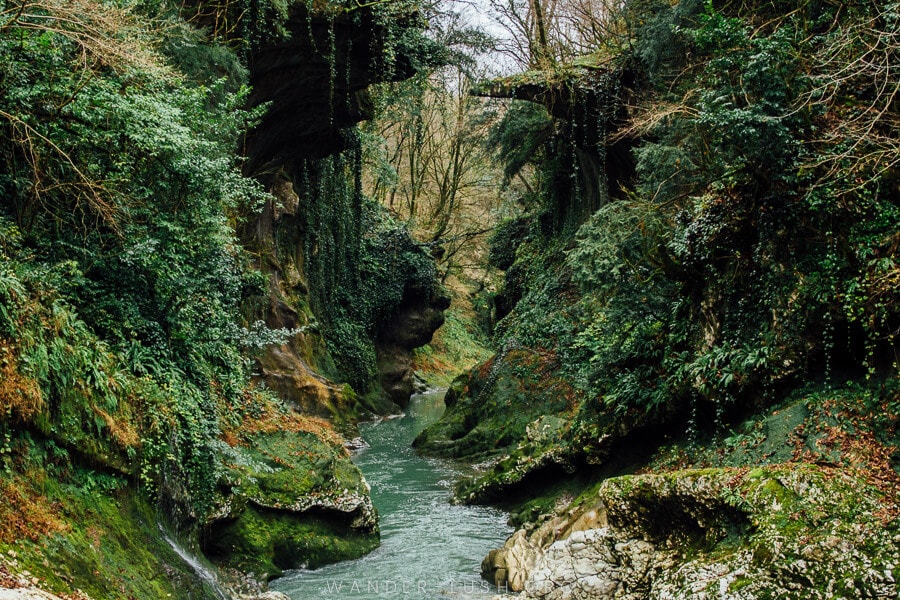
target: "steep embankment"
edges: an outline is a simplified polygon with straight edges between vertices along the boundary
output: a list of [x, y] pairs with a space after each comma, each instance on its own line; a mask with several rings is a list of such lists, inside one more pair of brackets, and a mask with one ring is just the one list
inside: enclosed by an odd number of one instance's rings
[[391, 409], [406, 399], [409, 355], [439, 326], [446, 303], [429, 259], [406, 232], [360, 196], [352, 124], [366, 116], [365, 89], [370, 83], [405, 77], [433, 47], [420, 39], [414, 14], [406, 5], [355, 7], [295, 2], [216, 3], [137, 3], [128, 10], [103, 0], [6, 2], [0, 10], [0, 412], [0, 586], [34, 585], [77, 598], [223, 597], [205, 553], [221, 568], [219, 579], [253, 594], [281, 569], [359, 556], [378, 544], [378, 530], [367, 487], [327, 416], [348, 430], [363, 411]]
[[495, 137], [501, 154], [511, 161], [531, 160], [540, 175], [541, 209], [498, 230], [492, 255], [506, 274], [505, 288], [496, 297], [498, 355], [454, 382], [445, 417], [415, 442], [423, 452], [482, 460], [486, 470], [458, 487], [460, 501], [508, 503], [521, 530], [483, 565], [488, 577], [534, 598], [895, 597], [898, 572], [897, 426], [900, 409], [897, 356], [900, 193], [897, 168], [896, 41], [897, 6], [887, 2], [860, 3], [652, 2], [630, 2], [604, 22], [605, 47], [569, 66], [491, 82], [478, 92], [540, 103], [514, 105]]

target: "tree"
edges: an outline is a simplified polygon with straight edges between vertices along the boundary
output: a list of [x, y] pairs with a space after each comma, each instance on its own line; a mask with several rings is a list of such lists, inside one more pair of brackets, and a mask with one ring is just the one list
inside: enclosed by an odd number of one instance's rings
[[441, 265], [444, 278], [468, 265], [479, 263], [474, 255], [484, 251], [483, 237], [491, 230], [500, 200], [500, 174], [481, 142], [498, 110], [498, 106], [473, 97], [469, 92], [475, 79], [485, 76], [486, 71], [478, 67], [475, 56], [488, 46], [489, 39], [481, 32], [470, 27], [458, 12], [437, 13], [432, 35], [450, 50], [447, 67], [382, 90], [379, 117], [362, 128], [367, 144], [367, 192], [409, 225], [421, 243], [429, 245]]
[[506, 34], [498, 44], [498, 50], [511, 58], [521, 69], [532, 70], [552, 69], [573, 60], [578, 56], [594, 53], [612, 43], [620, 43], [629, 23], [625, 15], [623, 0], [488, 0], [493, 19]]

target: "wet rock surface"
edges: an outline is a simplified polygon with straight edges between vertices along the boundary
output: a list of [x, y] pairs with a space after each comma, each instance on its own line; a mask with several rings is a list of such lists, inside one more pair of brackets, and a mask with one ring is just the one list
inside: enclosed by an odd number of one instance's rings
[[379, 537], [376, 512], [369, 496], [369, 486], [350, 460], [349, 454], [337, 441], [331, 446], [313, 433], [270, 431], [253, 433], [232, 449], [227, 481], [230, 488], [208, 523], [204, 552], [219, 565], [266, 580], [285, 569], [318, 566], [326, 563], [360, 556], [377, 546]]

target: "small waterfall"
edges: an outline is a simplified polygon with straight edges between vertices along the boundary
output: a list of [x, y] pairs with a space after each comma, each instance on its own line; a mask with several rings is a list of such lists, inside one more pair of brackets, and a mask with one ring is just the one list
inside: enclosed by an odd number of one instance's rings
[[173, 536], [169, 535], [161, 523], [157, 525], [163, 538], [170, 546], [173, 550], [185, 563], [189, 565], [199, 578], [203, 581], [219, 600], [233, 600], [232, 595], [227, 592], [219, 582], [214, 572], [208, 568], [200, 561], [198, 557], [182, 546]]

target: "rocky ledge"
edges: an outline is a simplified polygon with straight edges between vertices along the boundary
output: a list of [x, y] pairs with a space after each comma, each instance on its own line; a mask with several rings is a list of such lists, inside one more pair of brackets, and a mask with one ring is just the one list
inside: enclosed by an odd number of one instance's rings
[[503, 549], [493, 551], [483, 563], [484, 576], [526, 598], [543, 600], [608, 599], [648, 600], [703, 599], [755, 600], [759, 599], [898, 598], [900, 571], [900, 508], [892, 497], [851, 471], [806, 464], [787, 464], [755, 468], [690, 470], [663, 474], [627, 476], [605, 480], [594, 498], [575, 503], [560, 515], [548, 515], [537, 529], [517, 531]]
[[379, 539], [376, 512], [369, 497], [369, 486], [350, 460], [350, 456], [324, 422], [302, 417], [288, 417], [278, 424], [288, 430], [245, 431], [226, 451], [228, 472], [220, 506], [208, 522], [204, 551], [218, 565], [228, 570], [251, 574], [261, 584], [286, 569], [304, 567], [314, 568], [330, 562], [359, 557], [377, 546]]

